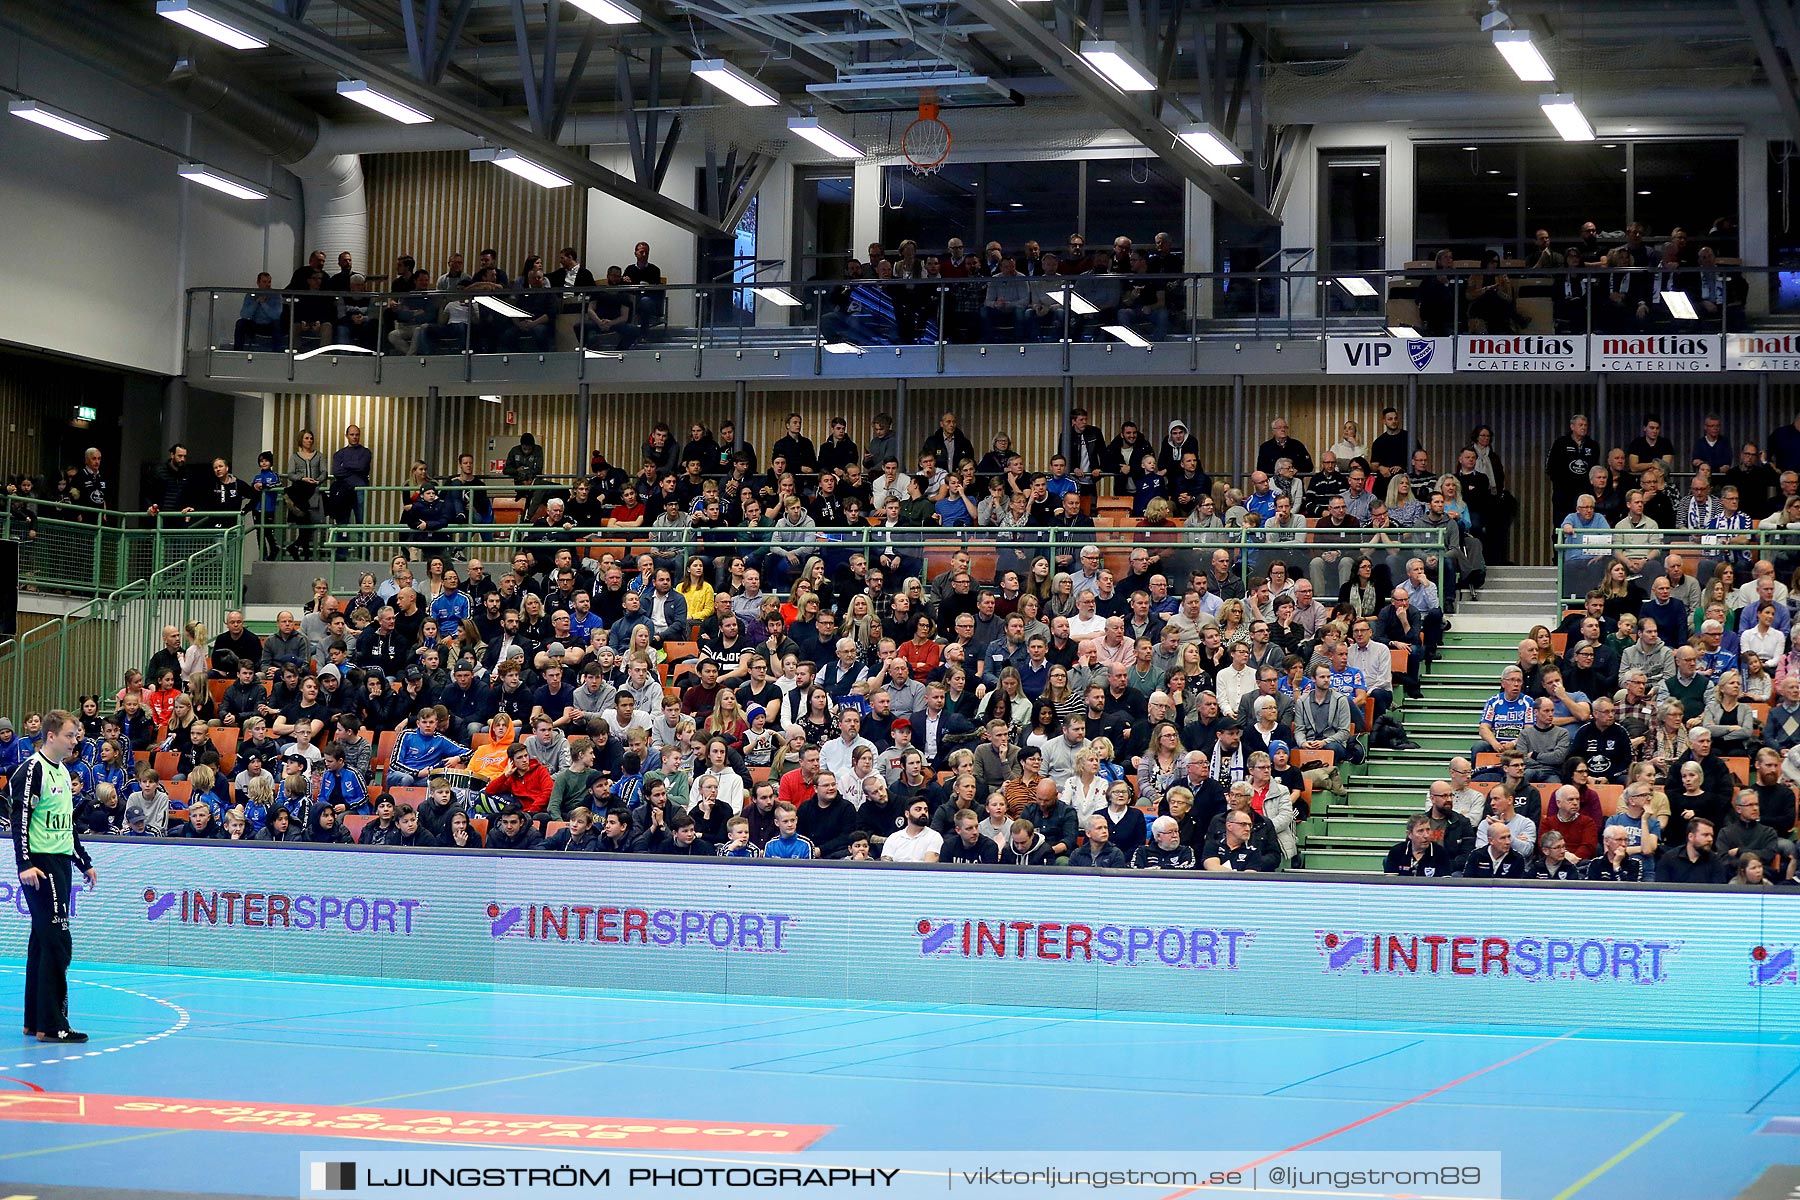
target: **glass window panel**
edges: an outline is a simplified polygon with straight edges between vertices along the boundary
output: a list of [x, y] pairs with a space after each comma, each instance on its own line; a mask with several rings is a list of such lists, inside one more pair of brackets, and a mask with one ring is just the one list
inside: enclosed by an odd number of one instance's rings
[[1135, 246], [1149, 249], [1157, 232], [1168, 232], [1179, 246], [1182, 241], [1184, 207], [1182, 179], [1166, 163], [1154, 158], [1090, 160], [1087, 165], [1086, 230], [1090, 246], [1106, 246], [1119, 235], [1131, 238]]
[[1450, 248], [1458, 260], [1478, 260], [1484, 249], [1515, 250], [1520, 236], [1517, 211], [1519, 184], [1519, 147], [1515, 145], [1466, 143], [1459, 145], [1419, 145], [1415, 151], [1415, 259], [1428, 260], [1441, 248]]
[[[1736, 218], [1738, 211], [1738, 147], [1734, 141], [1724, 140], [1643, 142], [1635, 143], [1632, 181], [1637, 193], [1633, 198], [1635, 219], [1645, 225], [1647, 240], [1659, 245], [1676, 225], [1686, 229], [1692, 253], [1718, 219], [1724, 217]], [[1735, 237], [1711, 238], [1721, 256], [1737, 256]]]
[[934, 175], [920, 176], [903, 167], [885, 167], [881, 236], [883, 244], [890, 254], [903, 239], [911, 238], [918, 242], [921, 256], [941, 253], [951, 237], [962, 237], [968, 252], [980, 252], [975, 244], [983, 165], [952, 163]]
[[1523, 145], [1527, 234], [1532, 240], [1540, 227], [1550, 232], [1553, 246], [1559, 251], [1577, 241], [1583, 223], [1592, 220], [1602, 232], [1624, 229], [1626, 145], [1619, 142], [1576, 143], [1544, 142]]
[[[982, 242], [998, 241], [1006, 252], [1019, 252], [1027, 240], [1038, 240], [1046, 249], [1063, 245], [1074, 226], [1079, 165], [1074, 162], [985, 163], [982, 215]], [[979, 255], [984, 247], [970, 243], [968, 252]]]

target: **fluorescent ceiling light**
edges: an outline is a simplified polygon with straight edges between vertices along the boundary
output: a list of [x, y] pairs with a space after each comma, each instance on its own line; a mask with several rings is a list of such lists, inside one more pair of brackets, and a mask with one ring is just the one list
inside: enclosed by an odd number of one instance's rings
[[790, 118], [787, 123], [788, 129], [833, 156], [844, 159], [860, 159], [866, 157], [866, 151], [858, 145], [824, 128], [817, 117], [803, 116]]
[[345, 354], [374, 355], [375, 351], [358, 345], [346, 344], [327, 344], [304, 352], [296, 353], [293, 357], [296, 362], [327, 354]]
[[470, 151], [470, 161], [487, 161], [513, 174], [546, 188], [557, 188], [570, 186], [572, 181], [556, 172], [518, 155], [516, 151], [503, 148], [485, 148]]
[[784, 288], [769, 286], [757, 286], [750, 289], [754, 294], [772, 303], [782, 307], [795, 307], [801, 304], [801, 300]]
[[1101, 328], [1122, 342], [1137, 348], [1147, 348], [1151, 345], [1146, 339], [1127, 326], [1120, 324], [1104, 325]]
[[1398, 338], [1416, 339], [1421, 336], [1416, 328], [1404, 325], [1392, 325], [1387, 328], [1390, 336]]
[[[1096, 313], [1100, 310], [1090, 301], [1079, 293], [1071, 290], [1067, 294], [1069, 308], [1078, 315], [1091, 315]], [[1059, 291], [1048, 294], [1048, 298], [1054, 303], [1061, 305], [1064, 301], [1064, 293]]]
[[864, 352], [862, 347], [856, 344], [844, 341], [826, 342], [822, 347], [826, 352], [834, 354], [855, 354], [859, 355]]
[[1581, 111], [1572, 95], [1560, 93], [1540, 95], [1540, 106], [1559, 134], [1565, 141], [1591, 141], [1595, 139], [1594, 130]]
[[755, 107], [776, 106], [779, 102], [779, 95], [724, 59], [707, 60], [694, 60], [690, 65], [691, 73], [745, 105]]
[[531, 314], [493, 295], [481, 295], [474, 298], [473, 303], [479, 305], [506, 317], [514, 319], [529, 319]]
[[1682, 320], [1698, 320], [1698, 315], [1687, 293], [1680, 291], [1662, 291], [1660, 295], [1666, 308], [1673, 317]]
[[181, 177], [239, 199], [252, 200], [267, 199], [267, 193], [243, 181], [202, 163], [185, 163], [178, 166], [178, 173]]
[[1226, 166], [1242, 164], [1243, 159], [1236, 147], [1212, 126], [1205, 124], [1198, 124], [1182, 128], [1178, 133], [1178, 138], [1212, 166]]
[[637, 8], [620, 0], [569, 0], [573, 5], [603, 23], [615, 25], [633, 24], [641, 21], [641, 14]]
[[499, 404], [503, 402], [503, 397], [495, 394], [483, 394], [478, 397], [483, 401], [494, 404]]
[[1530, 82], [1547, 82], [1555, 80], [1554, 73], [1535, 44], [1529, 31], [1515, 30], [1496, 30], [1493, 34], [1493, 43], [1520, 80]]
[[72, 138], [90, 142], [109, 140], [109, 135], [98, 127], [50, 108], [35, 100], [20, 100], [9, 103], [8, 110], [11, 114]]
[[362, 80], [341, 81], [337, 86], [338, 95], [404, 124], [414, 125], [432, 122], [433, 118], [405, 104], [371, 88], [367, 82]]
[[1119, 90], [1127, 92], [1147, 92], [1155, 90], [1156, 85], [1150, 72], [1130, 55], [1119, 42], [1107, 40], [1091, 40], [1080, 43], [1079, 53], [1089, 66]]
[[1357, 276], [1337, 276], [1334, 281], [1349, 294], [1354, 297], [1364, 298], [1377, 296], [1377, 291], [1367, 280]]
[[192, 7], [188, 0], [158, 0], [156, 14], [237, 50], [263, 49], [269, 45], [267, 41], [225, 23]]
[[623, 353], [616, 351], [606, 351], [584, 350], [584, 357], [591, 359], [600, 359], [621, 360], [625, 357]]

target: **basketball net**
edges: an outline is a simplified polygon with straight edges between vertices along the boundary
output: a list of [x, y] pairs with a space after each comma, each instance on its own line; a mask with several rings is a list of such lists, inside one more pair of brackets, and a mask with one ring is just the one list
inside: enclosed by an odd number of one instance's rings
[[936, 103], [922, 99], [918, 109], [919, 115], [903, 132], [901, 143], [902, 152], [912, 172], [919, 175], [929, 175], [938, 172], [947, 160], [952, 141], [950, 130], [938, 117], [939, 108]]

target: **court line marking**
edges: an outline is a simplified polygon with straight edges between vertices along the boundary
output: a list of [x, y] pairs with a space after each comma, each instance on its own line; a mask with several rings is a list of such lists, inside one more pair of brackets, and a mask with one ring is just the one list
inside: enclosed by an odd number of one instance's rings
[[[1277, 1159], [1322, 1143], [1454, 1088], [1464, 1083], [1520, 1061], [1548, 1047], [1567, 1041], [1581, 1030], [1575, 1029], [1545, 1040], [1516, 1054], [1376, 1111], [1347, 1124], [1305, 1140], [1237, 1168], [1241, 1172], [1249, 1172]], [[1200, 1190], [1207, 1185], [1199, 1185], [1168, 1194], [1161, 1200], [1179, 1200]]]
[[1757, 1109], [1791, 1080], [1800, 1070], [1800, 1064], [1797, 1064], [1794, 1068], [1787, 1072], [1781, 1079], [1746, 1110], [1746, 1115], [1753, 1115]]
[[1264, 1093], [1263, 1097], [1272, 1097], [1288, 1089], [1301, 1086], [1337, 1072], [1350, 1069], [1423, 1044], [1423, 1039], [1418, 1039], [1400, 1046], [1393, 1047], [1354, 1061], [1324, 1070], [1300, 1080], [1285, 1084]]
[[1637, 1152], [1678, 1121], [1686, 1114], [1682, 1112], [1675, 1112], [1635, 1140], [1624, 1147], [1555, 1195], [1552, 1200], [1568, 1200], [1615, 1167]]
[[[946, 1011], [942, 1005], [926, 1011], [873, 1002], [867, 1004], [799, 1003], [796, 998], [722, 996], [709, 999], [674, 996], [663, 993], [547, 986], [537, 991], [439, 985], [369, 982], [358, 977], [326, 976], [298, 978], [142, 970], [114, 964], [96, 965], [90, 969], [109, 970], [139, 979], [231, 980], [257, 984], [335, 988], [368, 988], [397, 991], [509, 997], [540, 1001], [545, 995], [642, 1001], [664, 1007], [719, 1007], [784, 1008], [799, 1012], [873, 1012], [955, 1019], [992, 1016], [1015, 1021], [1061, 1022], [1071, 1019], [1069, 1008], [1052, 1010], [1059, 1015], [979, 1011], [980, 1005], [967, 1012]], [[1308, 1031], [1322, 1034], [1387, 1033], [1402, 1036], [1523, 1041], [1542, 1036], [1541, 1032], [1504, 1033], [1478, 1029], [1471, 1030], [1308, 1025], [1296, 1023], [1247, 1025], [1229, 1021], [1201, 1022], [1161, 1019], [1153, 1016], [1109, 1017], [1081, 1012], [1076, 1019], [1096, 1024], [1239, 1030], [1249, 1028]], [[1634, 1031], [1585, 1026], [1575, 1042], [1668, 1045], [1696, 1048], [1800, 1049], [1800, 1033], [1781, 1033], [1759, 1040], [1703, 1040], [1675, 1037], [1650, 1038], [1627, 1036]], [[1119, 1010], [1099, 1009], [1096, 1014]]]
[[[3, 1068], [19, 1070], [94, 1057], [151, 1044], [180, 1032], [191, 1024], [191, 1016], [186, 1009], [172, 1001], [132, 989], [85, 978], [68, 980], [71, 985], [91, 986], [128, 995], [160, 1005], [173, 1011], [177, 1016], [175, 1023], [161, 1032], [107, 1048], [97, 1048], [50, 1058], [12, 1064]], [[22, 972], [8, 969], [8, 974], [22, 974]]]

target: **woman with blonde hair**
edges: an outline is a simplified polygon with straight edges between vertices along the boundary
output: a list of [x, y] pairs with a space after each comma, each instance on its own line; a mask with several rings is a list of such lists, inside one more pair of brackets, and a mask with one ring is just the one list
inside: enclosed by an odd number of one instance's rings
[[870, 599], [866, 592], [860, 592], [851, 597], [843, 627], [843, 635], [853, 640], [858, 648], [858, 661], [865, 659], [865, 651], [876, 644], [880, 635], [880, 623], [875, 617]]
[[1217, 622], [1222, 641], [1228, 641], [1234, 636], [1239, 636], [1246, 620], [1244, 603], [1240, 599], [1232, 598], [1222, 602], [1217, 614]]
[[682, 578], [676, 590], [685, 600], [689, 622], [696, 626], [712, 618], [716, 610], [716, 593], [706, 577], [706, 563], [702, 558], [695, 556], [688, 559]]
[[720, 688], [713, 709], [706, 722], [703, 732], [708, 735], [716, 735], [729, 739], [734, 745], [740, 741], [748, 725], [735, 692], [728, 688]]
[[1075, 760], [1075, 772], [1062, 786], [1060, 800], [1075, 811], [1079, 828], [1084, 827], [1088, 817], [1106, 807], [1110, 782], [1099, 774], [1099, 757], [1091, 746], [1077, 753]]
[[1139, 764], [1137, 790], [1141, 802], [1157, 806], [1169, 790], [1183, 780], [1185, 772], [1186, 751], [1181, 742], [1180, 731], [1172, 722], [1162, 721], [1153, 728], [1148, 739], [1148, 747]]

